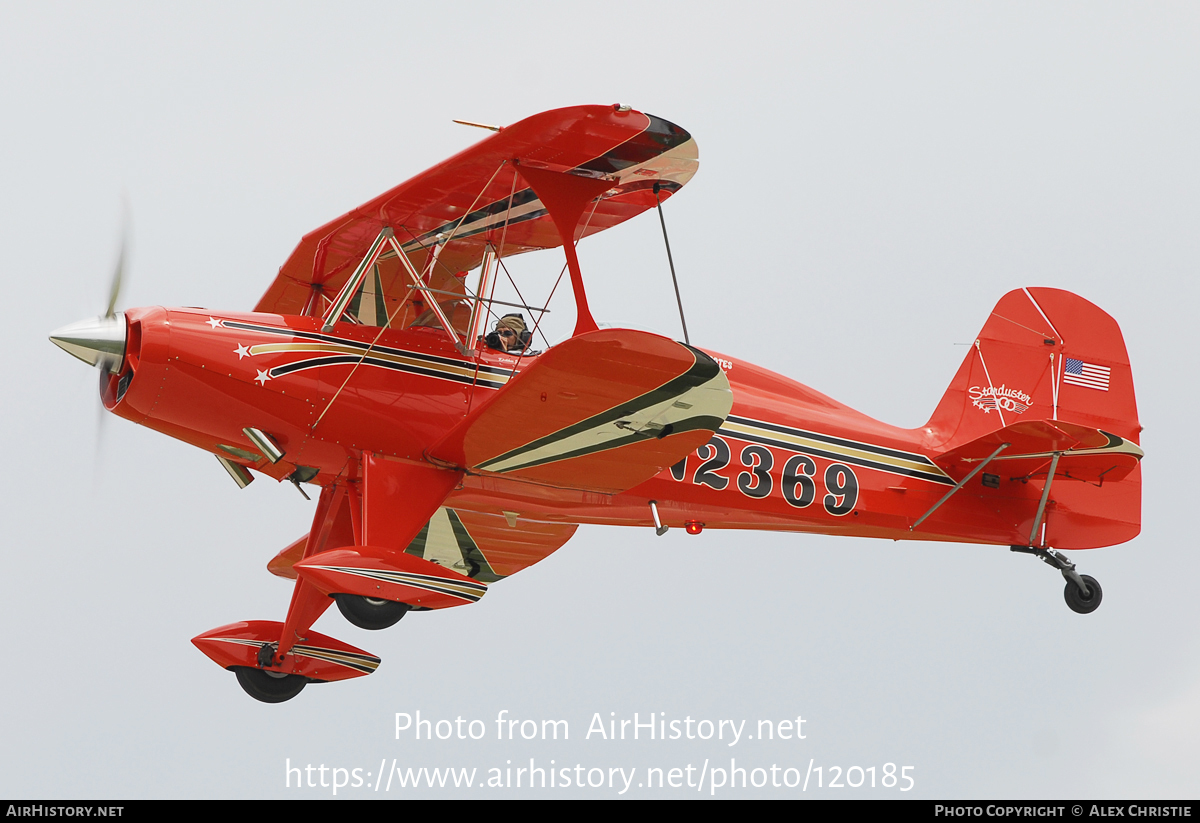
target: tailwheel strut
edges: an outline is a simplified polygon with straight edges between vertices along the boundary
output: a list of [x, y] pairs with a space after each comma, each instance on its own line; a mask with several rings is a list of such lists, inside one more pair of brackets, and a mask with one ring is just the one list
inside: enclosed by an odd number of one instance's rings
[[1015, 552], [1032, 554], [1061, 572], [1066, 582], [1064, 597], [1069, 608], [1077, 613], [1086, 614], [1096, 610], [1100, 604], [1102, 597], [1102, 591], [1098, 582], [1091, 576], [1078, 574], [1074, 563], [1070, 561], [1061, 553], [1052, 549], [1036, 547], [1038, 530], [1042, 526], [1058, 462], [1063, 453], [1055, 450], [1052, 454], [1045, 484], [1040, 499], [1029, 537], [1029, 545], [1025, 546], [1014, 545], [1009, 548]]
[[1102, 601], [1102, 590], [1097, 580], [1092, 576], [1079, 574], [1074, 563], [1068, 560], [1062, 553], [1052, 549], [1016, 545], [1010, 547], [1010, 551], [1034, 555], [1047, 564], [1060, 571], [1066, 581], [1064, 598], [1069, 608], [1076, 613], [1087, 614], [1096, 610]]

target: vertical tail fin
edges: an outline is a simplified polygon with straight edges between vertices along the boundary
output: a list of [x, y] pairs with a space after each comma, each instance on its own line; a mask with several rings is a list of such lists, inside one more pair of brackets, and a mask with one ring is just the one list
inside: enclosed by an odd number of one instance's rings
[[935, 441], [944, 452], [1005, 426], [1031, 419], [1062, 420], [1107, 431], [1137, 443], [1140, 432], [1130, 365], [1122, 335], [1116, 321], [1093, 304], [1067, 291], [1045, 288], [1026, 288], [1007, 293], [996, 305], [927, 425]]
[[[955, 451], [1000, 429], [1029, 421], [1052, 421], [1095, 429], [1138, 444], [1140, 433], [1131, 369], [1123, 337], [1116, 321], [1098, 307], [1070, 292], [1046, 288], [1026, 288], [1007, 293], [995, 307], [926, 426], [931, 447], [941, 454]], [[1065, 548], [1082, 548], [1116, 544], [1132, 538], [1140, 529], [1140, 468], [1105, 484], [1103, 477], [1082, 481], [1060, 467], [1052, 487], [1053, 513], [1047, 515], [1047, 544]]]

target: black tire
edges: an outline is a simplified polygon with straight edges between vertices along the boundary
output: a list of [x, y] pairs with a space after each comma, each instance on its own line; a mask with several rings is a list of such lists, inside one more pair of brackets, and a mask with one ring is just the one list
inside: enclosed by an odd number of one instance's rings
[[238, 680], [244, 691], [256, 700], [267, 703], [280, 703], [291, 699], [301, 692], [308, 682], [306, 678], [300, 675], [286, 674], [249, 667], [233, 667]]
[[340, 593], [333, 595], [339, 610], [347, 620], [357, 627], [368, 630], [379, 630], [388, 628], [396, 624], [411, 608], [406, 604], [392, 601], [349, 594]]
[[1086, 594], [1079, 589], [1074, 582], [1068, 581], [1065, 588], [1064, 597], [1069, 608], [1076, 613], [1087, 614], [1097, 610], [1102, 600], [1102, 590], [1097, 580], [1089, 575], [1080, 575], [1089, 590]]

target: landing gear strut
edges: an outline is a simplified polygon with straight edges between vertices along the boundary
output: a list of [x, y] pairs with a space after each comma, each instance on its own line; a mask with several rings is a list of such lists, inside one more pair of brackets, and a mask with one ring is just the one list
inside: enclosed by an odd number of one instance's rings
[[1096, 610], [1102, 601], [1102, 590], [1097, 580], [1089, 575], [1082, 575], [1077, 572], [1075, 564], [1068, 560], [1063, 554], [1052, 549], [1038, 548], [1026, 546], [1011, 546], [1010, 551], [1031, 554], [1060, 571], [1066, 581], [1064, 597], [1069, 608], [1076, 613], [1087, 614]]

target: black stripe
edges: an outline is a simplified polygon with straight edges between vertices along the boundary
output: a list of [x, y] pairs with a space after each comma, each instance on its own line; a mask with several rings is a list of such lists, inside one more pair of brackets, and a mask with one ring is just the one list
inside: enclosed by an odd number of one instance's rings
[[468, 576], [486, 583], [492, 583], [504, 577], [494, 571], [486, 557], [468, 531], [457, 513], [452, 509], [447, 508], [446, 512], [456, 541], [464, 560], [468, 565], [471, 572]]
[[[351, 347], [360, 350], [368, 350], [408, 357], [427, 362], [470, 368], [474, 369], [476, 365], [474, 361], [449, 358], [385, 346], [381, 346], [327, 335], [225, 320], [221, 322], [227, 327], [259, 332]], [[509, 376], [510, 369], [482, 365], [478, 365], [479, 371], [500, 376]]]
[[471, 377], [447, 374], [436, 370], [394, 363], [373, 358], [347, 354], [348, 355], [331, 355], [298, 361], [269, 369], [273, 378], [301, 371], [324, 366], [352, 364], [360, 362], [395, 370], [414, 373], [469, 384], [473, 382]]
[[720, 368], [712, 358], [700, 351], [687, 347], [696, 359], [690, 368], [683, 374], [640, 396], [546, 436], [487, 460], [477, 466], [481, 468], [557, 442], [582, 432], [608, 424], [648, 407], [678, 396], [711, 380], [720, 372]]
[[[495, 229], [504, 224], [486, 224], [473, 229], [456, 232], [451, 242], [469, 238]], [[540, 208], [508, 220], [507, 225], [511, 226], [528, 221], [538, 219], [549, 213], [546, 208]], [[408, 245], [414, 245], [413, 251], [428, 247], [417, 245], [415, 240], [404, 247], [408, 251]], [[446, 229], [442, 228], [435, 231], [445, 233]]]
[[394, 584], [399, 585], [405, 585], [411, 588], [415, 588], [471, 601], [476, 603], [482, 597], [486, 590], [476, 593], [454, 589], [446, 585], [437, 585], [430, 583], [424, 583], [412, 581], [400, 582], [402, 581], [390, 581]]
[[323, 567], [329, 570], [359, 576], [365, 576], [392, 582], [397, 582], [396, 577], [403, 576], [404, 583], [415, 585], [417, 581], [437, 582], [446, 585], [458, 585], [477, 590], [482, 594], [487, 590], [487, 585], [467, 578], [461, 580], [444, 578], [439, 576], [399, 570], [371, 569], [359, 567]]
[[445, 585], [456, 585], [479, 591], [481, 594], [486, 592], [487, 585], [464, 577], [462, 580], [445, 578], [440, 576], [412, 572], [398, 571], [397, 573], [405, 575], [410, 579], [420, 580], [432, 583], [439, 583]]
[[[510, 197], [506, 196], [454, 220], [449, 221], [424, 233], [405, 244], [405, 248], [411, 244], [417, 244], [421, 248], [427, 248], [428, 244], [424, 241], [436, 239], [439, 233], [448, 235], [454, 231], [453, 239], [457, 240], [478, 233], [482, 228], [465, 234], [455, 232], [455, 227], [471, 224], [477, 221], [509, 210]], [[512, 208], [523, 206], [539, 199], [531, 187], [516, 192], [511, 196]], [[542, 216], [548, 212], [542, 209], [509, 221], [509, 225]]]
[[415, 538], [410, 543], [406, 549], [404, 553], [423, 559], [430, 525], [428, 521]]
[[370, 357], [363, 358], [359, 355], [333, 355], [323, 357], [311, 358], [271, 368], [268, 373], [274, 378], [301, 371], [326, 366], [362, 363], [377, 367], [457, 382], [467, 385], [477, 384], [490, 388], [501, 388], [505, 383], [480, 378], [477, 382], [473, 376], [449, 374], [435, 369], [399, 364]]
[[[631, 167], [645, 163], [690, 140], [691, 134], [674, 124], [653, 115], [645, 114], [650, 122], [646, 129], [595, 158], [576, 167], [573, 171], [593, 172], [599, 175], [615, 174]], [[509, 210], [518, 207], [534, 202], [538, 199], [532, 188], [527, 188], [479, 208], [459, 218], [427, 231], [409, 243], [415, 243], [424, 249], [440, 233], [449, 235], [452, 231], [455, 241], [498, 227], [490, 225], [463, 232], [456, 230]], [[508, 221], [509, 225], [544, 216], [548, 211], [543, 208]], [[673, 181], [660, 181], [672, 192], [681, 187]], [[637, 185], [630, 188], [621, 187], [621, 194], [642, 187]], [[648, 179], [647, 185], [654, 185]]]
[[372, 574], [363, 574], [360, 568], [355, 575], [383, 582], [392, 585], [396, 585], [444, 594], [473, 602], [477, 602], [486, 592], [486, 587], [479, 587], [475, 592], [458, 590], [452, 586], [461, 585], [455, 581], [447, 581], [443, 578], [433, 578], [433, 580], [442, 580], [442, 585], [412, 579], [396, 577], [400, 572], [389, 574], [376, 571]]
[[[368, 674], [372, 673], [376, 670], [377, 666], [373, 666], [356, 663], [350, 661], [330, 659], [322, 654], [307, 652], [297, 652], [298, 655], [307, 657], [331, 665], [338, 665]], [[313, 681], [316, 682], [325, 682], [323, 681]]]
[[301, 650], [307, 653], [321, 652], [329, 654], [343, 655], [357, 659], [365, 662], [380, 663], [382, 659], [370, 654], [346, 650], [342, 650], [298, 644], [292, 647], [295, 649]]
[[824, 457], [836, 461], [880, 470], [890, 473], [923, 479], [947, 485], [954, 485], [954, 480], [946, 476], [912, 470], [846, 455], [838, 452], [802, 447], [798, 445], [765, 437], [746, 434], [725, 429], [721, 429], [718, 434], [734, 439], [738, 439], [777, 447], [791, 452]]
[[[477, 235], [495, 230], [499, 226], [496, 224], [486, 224], [473, 229], [470, 229], [456, 233], [452, 242], [473, 237]], [[538, 219], [548, 214], [548, 209], [542, 208], [510, 219], [506, 224], [510, 226], [519, 224], [525, 222]], [[511, 256], [511, 253], [505, 256]]]
[[[624, 437], [608, 441], [604, 443], [541, 458], [497, 471], [497, 473], [506, 473], [593, 454], [656, 438], [655, 434], [634, 432]], [[672, 424], [672, 434], [696, 430], [716, 431], [722, 423], [721, 418], [706, 415], [691, 418]]]
[[[292, 648], [293, 653], [319, 660], [334, 665], [339, 665], [366, 673], [373, 673], [381, 662], [380, 658], [370, 655], [312, 646], [297, 645]], [[350, 657], [350, 660], [340, 659], [329, 659], [335, 657]]]
[[845, 439], [771, 423], [731, 415], [727, 418], [730, 422], [762, 428], [777, 432], [804, 437], [835, 445], [840, 445], [878, 454], [926, 463], [932, 467], [935, 465], [927, 456]]
[[[503, 225], [511, 226], [546, 216], [550, 212], [543, 207], [509, 219], [506, 224], [487, 223], [473, 228], [455, 230], [452, 242], [469, 238], [491, 231]], [[603, 193], [597, 198], [601, 201], [639, 191], [653, 188], [656, 183], [660, 185], [660, 189], [673, 193], [682, 188], [682, 184], [673, 181], [648, 178], [643, 180], [635, 180], [623, 183], [617, 187], [615, 194]], [[447, 224], [424, 234], [416, 240], [409, 241], [403, 247], [406, 251], [413, 252], [428, 249], [428, 245], [421, 242], [440, 233], [452, 231], [451, 224]]]
[[612, 174], [646, 162], [691, 139], [690, 134], [674, 124], [652, 115], [646, 114], [650, 122], [645, 130], [608, 151], [603, 155], [579, 166], [578, 168], [603, 174]]
[[[683, 185], [674, 181], [655, 178], [644, 178], [635, 180], [631, 180], [619, 186], [616, 191], [611, 197], [617, 197], [639, 191], [652, 190], [657, 185], [661, 191], [665, 191], [673, 194], [681, 189]], [[601, 195], [601, 199], [609, 199], [611, 195], [607, 193]]]

